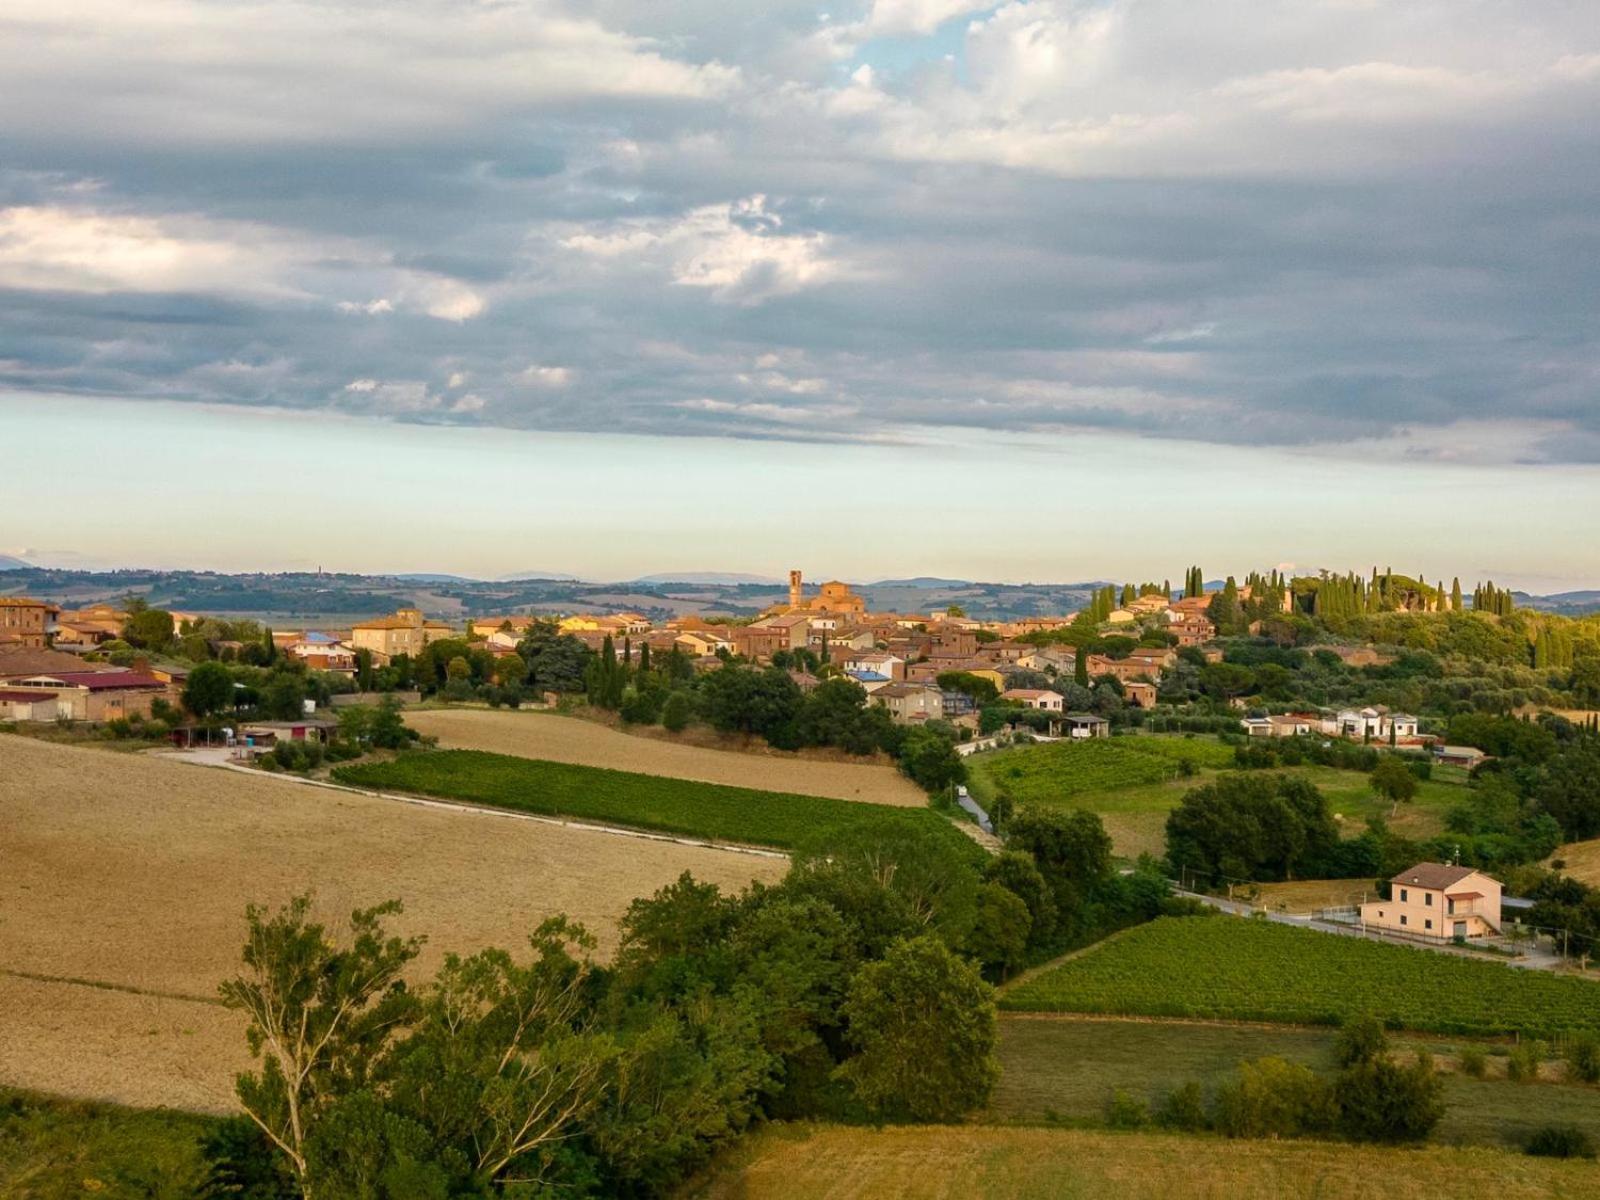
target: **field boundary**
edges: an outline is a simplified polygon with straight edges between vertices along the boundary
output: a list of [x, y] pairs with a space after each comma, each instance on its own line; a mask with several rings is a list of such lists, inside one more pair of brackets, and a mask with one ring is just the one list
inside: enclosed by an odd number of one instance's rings
[[227, 1007], [219, 997], [142, 988], [131, 985], [80, 977], [31, 972], [7, 968], [0, 968], [0, 975], [40, 983], [81, 987], [154, 998]]
[[786, 859], [790, 856], [782, 850], [733, 842], [712, 841], [622, 826], [583, 821], [409, 793], [374, 790], [323, 780], [285, 774], [271, 774], [226, 762], [201, 760], [177, 752], [158, 756], [193, 766], [219, 768], [265, 779], [282, 781], [423, 807], [520, 820], [581, 831], [594, 832], [706, 849], [712, 849], [775, 859]]

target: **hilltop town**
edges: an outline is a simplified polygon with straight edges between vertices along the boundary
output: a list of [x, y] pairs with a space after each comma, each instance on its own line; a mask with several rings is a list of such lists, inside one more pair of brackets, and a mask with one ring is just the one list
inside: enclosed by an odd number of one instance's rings
[[[0, 1050], [0, 1095], [41, 1128], [80, 1129], [62, 1096], [117, 1102], [92, 1117], [131, 1130], [155, 1108], [191, 1111], [156, 1139], [194, 1177], [265, 1169], [289, 1190], [332, 1178], [341, 1196], [356, 1167], [282, 1121], [251, 1045], [292, 1065], [304, 1053], [295, 1022], [392, 1012], [402, 1034], [345, 1044], [342, 1073], [304, 1075], [303, 1100], [330, 1131], [344, 1107], [377, 1104], [455, 1172], [462, 1121], [486, 1133], [510, 1110], [544, 1131], [516, 1162], [572, 1180], [567, 1160], [536, 1148], [572, 1137], [607, 1194], [671, 1195], [722, 1154], [782, 1155], [767, 1122], [804, 1116], [825, 1145], [867, 1114], [921, 1135], [962, 1119], [990, 1152], [1033, 1163], [1014, 1139], [1039, 1135], [1089, 1170], [1108, 1160], [1098, 1130], [1117, 1131], [1148, 1172], [1157, 1138], [1183, 1138], [1185, 1156], [1212, 1154], [1216, 1139], [1413, 1145], [1440, 1172], [1459, 1154], [1582, 1157], [1600, 1136], [1600, 619], [1529, 610], [1494, 582], [1426, 581], [1389, 570], [1208, 578], [1192, 565], [1181, 579], [1082, 586], [1058, 612], [1037, 612], [1039, 591], [997, 614], [992, 592], [947, 582], [735, 584], [736, 604], [708, 585], [477, 597], [469, 612], [430, 581], [386, 581], [365, 612], [291, 621], [158, 603], [167, 584], [75, 578], [58, 592], [0, 594], [0, 804], [26, 855], [3, 846], [0, 997], [18, 1031]], [[418, 990], [329, 995], [290, 1020], [263, 997], [346, 953], [364, 957], [376, 979]], [[408, 1091], [407, 1072], [505, 1036], [515, 1003], [556, 1006], [504, 1046], [460, 1060], [447, 1109]], [[657, 1153], [658, 1114], [624, 1102], [642, 1076], [685, 1132]], [[350, 907], [397, 893], [418, 906], [313, 919], [309, 891]], [[544, 1088], [564, 1096], [568, 1116], [541, 1117]], [[381, 1142], [362, 1152], [394, 1171], [400, 1151]], [[108, 951], [100, 924], [120, 928], [127, 949]], [[370, 1067], [379, 1092], [344, 1089]], [[528, 965], [492, 946], [528, 944]]]

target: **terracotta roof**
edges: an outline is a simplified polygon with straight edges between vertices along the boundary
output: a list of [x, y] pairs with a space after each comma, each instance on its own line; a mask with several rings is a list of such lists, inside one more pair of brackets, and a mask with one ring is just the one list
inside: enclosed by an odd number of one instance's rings
[[0, 694], [0, 702], [36, 702], [42, 700], [54, 700], [54, 695], [40, 690], [2, 690]]
[[1456, 884], [1476, 872], [1469, 868], [1444, 864], [1423, 862], [1393, 877], [1389, 882], [1433, 890], [1443, 890]]
[[84, 665], [79, 656], [47, 648], [11, 647], [0, 647], [0, 677], [36, 675], [61, 670], [80, 672], [84, 670]]

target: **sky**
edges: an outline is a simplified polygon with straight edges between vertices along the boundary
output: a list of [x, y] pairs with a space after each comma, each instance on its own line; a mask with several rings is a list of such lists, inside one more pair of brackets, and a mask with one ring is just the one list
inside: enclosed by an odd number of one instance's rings
[[[840, 3], [606, 0], [8, 0], [0, 19], [0, 439], [27, 443], [0, 476], [0, 551], [60, 562], [269, 567], [326, 558], [328, 567], [502, 573], [536, 567], [601, 577], [680, 568], [782, 572], [798, 554], [855, 577], [922, 573], [1037, 580], [1178, 574], [1192, 557], [1242, 570], [1283, 562], [1369, 569], [1375, 559], [1552, 588], [1600, 583], [1587, 514], [1600, 493], [1600, 5], [1587, 0], [862, 0]], [[190, 526], [144, 518], [172, 495], [218, 518]], [[325, 554], [303, 541], [297, 513], [314, 516]]]

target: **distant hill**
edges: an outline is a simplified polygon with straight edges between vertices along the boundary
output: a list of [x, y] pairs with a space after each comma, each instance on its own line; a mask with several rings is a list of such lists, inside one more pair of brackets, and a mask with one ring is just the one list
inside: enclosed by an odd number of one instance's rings
[[438, 583], [469, 583], [478, 581], [471, 577], [467, 577], [451, 574], [429, 573], [400, 573], [390, 577], [405, 582]]
[[33, 569], [31, 564], [21, 559], [8, 555], [0, 554], [0, 570], [20, 570]]
[[681, 583], [701, 585], [777, 585], [787, 582], [774, 577], [754, 574], [705, 571], [686, 571], [662, 573], [635, 578], [624, 582], [636, 584], [653, 585], [672, 583]]
[[533, 580], [542, 580], [560, 582], [579, 582], [579, 577], [568, 573], [537, 570], [524, 570], [497, 577], [493, 582], [521, 582]]
[[1540, 596], [1515, 591], [1512, 598], [1518, 607], [1567, 616], [1583, 616], [1600, 611], [1600, 590], [1579, 590]]
[[867, 586], [874, 587], [888, 587], [930, 589], [973, 586], [972, 581], [946, 578], [925, 576], [916, 578], [878, 580]]

